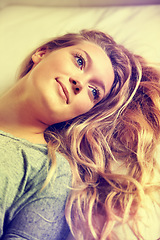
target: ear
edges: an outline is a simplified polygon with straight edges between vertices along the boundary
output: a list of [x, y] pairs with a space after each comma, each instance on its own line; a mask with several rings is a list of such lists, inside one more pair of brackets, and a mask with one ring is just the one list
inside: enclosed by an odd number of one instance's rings
[[41, 48], [37, 50], [32, 56], [32, 61], [36, 64], [37, 64], [45, 57], [48, 52], [49, 51], [45, 48]]

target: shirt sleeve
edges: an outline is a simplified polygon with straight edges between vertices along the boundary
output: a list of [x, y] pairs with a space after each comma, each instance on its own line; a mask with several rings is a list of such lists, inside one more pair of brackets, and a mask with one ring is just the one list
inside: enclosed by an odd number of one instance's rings
[[[17, 162], [14, 164], [13, 165], [13, 160], [11, 156], [9, 159], [9, 155], [5, 154], [5, 152], [4, 151], [0, 151], [1, 154], [0, 159], [0, 237], [3, 233], [3, 230], [5, 222], [8, 216], [8, 210], [13, 202], [15, 201], [16, 197], [21, 195], [21, 191], [20, 189], [23, 184], [22, 177], [23, 179], [23, 165], [22, 167], [21, 163]], [[19, 169], [19, 174], [18, 172]]]
[[[41, 192], [41, 188], [37, 189], [37, 191], [27, 201], [20, 205], [16, 211], [12, 220], [8, 225], [1, 239], [2, 240], [12, 240], [16, 239], [21, 240], [25, 239], [30, 240], [66, 240], [69, 233], [69, 228], [66, 222], [65, 217], [65, 206], [68, 194], [70, 190], [69, 189], [71, 177], [71, 172], [68, 164], [66, 160], [61, 159], [57, 164], [56, 179], [53, 175], [53, 182], [51, 181]], [[23, 194], [21, 198], [26, 198]], [[63, 170], [61, 169], [63, 165]], [[18, 200], [21, 202], [21, 199]]]
[[19, 212], [11, 222], [1, 240], [19, 239], [36, 240], [34, 239], [45, 240], [65, 240], [69, 233], [69, 229], [65, 220], [64, 213], [64, 206], [61, 205], [61, 199], [57, 198], [44, 198], [38, 199], [29, 203], [24, 207]]

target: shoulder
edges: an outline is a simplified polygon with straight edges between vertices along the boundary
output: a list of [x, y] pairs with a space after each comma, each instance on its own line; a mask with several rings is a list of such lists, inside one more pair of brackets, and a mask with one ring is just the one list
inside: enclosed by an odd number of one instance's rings
[[[20, 141], [20, 139], [16, 138], [9, 134], [4, 132], [0, 131], [0, 181], [1, 183], [0, 188], [1, 198], [0, 203], [6, 206], [6, 209], [10, 207], [13, 202], [14, 202], [24, 194], [26, 191], [29, 197], [29, 192], [28, 190], [32, 188], [33, 190], [31, 194], [40, 186], [37, 184], [43, 184], [41, 183], [45, 178], [47, 173], [46, 158], [46, 154], [44, 150], [39, 153], [37, 146], [33, 147], [27, 146], [27, 142]], [[39, 149], [42, 150], [44, 149]]]
[[[33, 144], [24, 139], [22, 139], [12, 136], [11, 134], [0, 131], [0, 156], [1, 154], [0, 160], [2, 164], [4, 161], [6, 168], [8, 163], [11, 167], [11, 165], [17, 165], [24, 164], [24, 161], [26, 161], [31, 164], [31, 163], [34, 164], [35, 163], [37, 168], [37, 164], [41, 164], [46, 157], [48, 152], [46, 147], [42, 145], [38, 144]], [[35, 158], [36, 157], [40, 159], [40, 161], [36, 161]], [[44, 156], [44, 158], [41, 157]]]
[[56, 153], [57, 163], [57, 168], [58, 172], [62, 175], [69, 175], [70, 177], [71, 173], [71, 168], [69, 163], [67, 159], [62, 155], [58, 153]]
[[[7, 181], [8, 185], [11, 181], [14, 185], [18, 178], [22, 177], [24, 172], [24, 168], [23, 157], [20, 150], [20, 146], [12, 139], [6, 134], [2, 132], [0, 132], [0, 163], [1, 167], [0, 170], [0, 174], [1, 182], [6, 181]], [[10, 182], [9, 179], [12, 179]]]
[[64, 215], [66, 202], [70, 188], [71, 173], [70, 166], [67, 160], [60, 154], [56, 153], [56, 170], [53, 177], [44, 189], [41, 188], [37, 191], [25, 201], [25, 199], [22, 203], [20, 199], [20, 205], [18, 211], [14, 212], [14, 219], [11, 223], [7, 233], [10, 234], [16, 229], [16, 234], [23, 233], [24, 239], [26, 236], [31, 240], [33, 236], [39, 239], [52, 239], [50, 238], [57, 239], [66, 239], [67, 235], [68, 235], [69, 231]]
[[44, 191], [41, 192], [42, 196], [43, 194], [51, 197], [52, 198], [57, 199], [60, 201], [64, 202], [66, 199], [70, 190], [71, 184], [71, 177], [72, 179], [71, 169], [70, 165], [67, 159], [62, 155], [56, 152], [56, 165], [55, 170], [53, 174], [51, 179], [44, 190]]
[[[1, 179], [5, 174], [5, 176], [13, 179], [14, 180], [30, 178], [34, 178], [35, 175], [44, 168], [47, 168], [47, 160], [46, 162], [48, 152], [46, 147], [42, 145], [34, 144], [30, 143], [24, 139], [20, 139], [2, 131], [0, 131], [0, 162], [1, 166], [0, 170], [2, 174], [1, 175]], [[25, 173], [25, 178], [24, 176]]]

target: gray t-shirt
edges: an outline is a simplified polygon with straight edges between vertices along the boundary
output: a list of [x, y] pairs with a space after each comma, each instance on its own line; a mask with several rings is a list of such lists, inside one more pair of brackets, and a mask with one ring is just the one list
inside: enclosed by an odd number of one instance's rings
[[69, 191], [69, 187], [71, 183], [71, 171], [69, 163], [64, 157], [57, 153], [57, 159], [56, 176], [55, 180], [50, 182], [44, 190], [40, 192], [47, 175], [47, 169], [49, 164], [47, 146], [42, 144], [33, 144], [26, 140], [17, 138], [0, 130], [0, 239], [24, 239], [33, 240], [37, 239], [42, 240], [62, 240], [66, 239], [69, 232], [69, 230], [64, 217], [64, 210], [66, 201]]

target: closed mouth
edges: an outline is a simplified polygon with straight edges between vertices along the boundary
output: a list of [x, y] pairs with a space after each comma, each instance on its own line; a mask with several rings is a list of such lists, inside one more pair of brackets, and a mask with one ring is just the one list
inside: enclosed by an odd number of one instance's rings
[[67, 89], [64, 84], [63, 86], [63, 82], [62, 84], [57, 78], [56, 80], [60, 85], [63, 91], [66, 98], [66, 102], [68, 105], [69, 101], [69, 94]]

